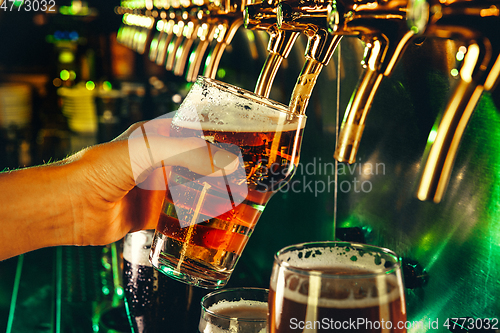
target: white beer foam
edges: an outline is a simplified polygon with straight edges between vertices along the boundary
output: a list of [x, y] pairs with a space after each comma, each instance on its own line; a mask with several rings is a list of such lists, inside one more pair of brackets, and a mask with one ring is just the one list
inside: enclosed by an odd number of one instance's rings
[[[379, 296], [372, 297], [368, 296], [364, 298], [355, 298], [353, 292], [347, 298], [339, 299], [320, 299], [317, 304], [322, 307], [337, 308], [362, 308], [376, 306], [383, 304], [389, 303], [402, 296], [396, 276], [387, 274], [379, 274], [386, 271], [385, 265], [385, 259], [366, 252], [362, 255], [356, 250], [340, 247], [327, 249], [318, 247], [282, 254], [280, 258], [287, 266], [296, 267], [307, 270], [337, 269], [346, 268], [350, 270], [357, 270], [361, 271], [363, 275], [372, 274], [376, 285]], [[284, 297], [299, 303], [308, 304], [308, 296], [299, 292], [299, 286], [294, 290], [286, 288], [284, 292]], [[311, 279], [307, 279], [305, 275], [293, 274], [300, 280], [299, 285], [309, 280], [310, 285], [323, 283], [319, 278]], [[274, 276], [271, 282], [271, 288], [276, 291], [278, 282]], [[380, 288], [386, 288], [387, 285], [392, 285], [393, 287], [389, 294]], [[317, 251], [321, 252], [321, 255], [312, 255]], [[333, 282], [335, 278], [324, 277]], [[314, 286], [314, 285], [309, 288], [320, 288], [320, 285]], [[343, 277], [338, 277], [339, 281], [345, 281]], [[298, 257], [298, 252], [302, 252], [302, 256]], [[306, 258], [306, 253], [310, 254]]]
[[[287, 120], [287, 115], [288, 109], [283, 105], [276, 103], [273, 107], [259, 103], [257, 100], [247, 99], [243, 100], [240, 96], [232, 94], [226, 91], [213, 87], [205, 87], [195, 84], [192, 87], [187, 97], [181, 105], [174, 118], [172, 124], [180, 127], [200, 129], [200, 125], [205, 130], [244, 132], [261, 132], [281, 130], [282, 131], [295, 130], [298, 126], [300, 118], [296, 117], [291, 121]], [[304, 120], [301, 122], [301, 129], [305, 124]]]
[[[267, 313], [267, 302], [239, 299], [241, 300], [232, 301], [222, 300], [210, 306], [208, 309], [214, 313], [218, 313], [222, 312], [225, 317], [242, 317], [235, 315], [227, 315], [229, 308], [232, 313], [244, 313], [246, 309], [258, 310]], [[199, 325], [199, 331], [203, 333], [227, 333], [234, 332], [235, 326], [228, 329], [223, 328], [213, 323], [208, 322], [205, 318], [202, 317]], [[254, 324], [246, 324], [242, 321], [239, 328], [244, 332], [255, 332], [250, 327], [254, 328]], [[264, 327], [257, 332], [260, 333], [266, 333], [267, 331], [266, 327]], [[267, 320], [267, 318], [261, 318]]]
[[[222, 300], [210, 306], [208, 309], [209, 310], [215, 313], [223, 313], [223, 315], [231, 317], [231, 314], [227, 315], [226, 313], [245, 313], [246, 310], [251, 308], [251, 311], [260, 311], [267, 312], [267, 302], [258, 301], [254, 300], [247, 300], [239, 299], [241, 300], [232, 301]], [[236, 317], [242, 317], [238, 316], [234, 315]]]

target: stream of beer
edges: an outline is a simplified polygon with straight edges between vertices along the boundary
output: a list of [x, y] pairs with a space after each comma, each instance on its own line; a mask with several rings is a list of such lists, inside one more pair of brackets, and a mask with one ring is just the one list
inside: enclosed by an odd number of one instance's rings
[[[337, 52], [337, 57], [336, 61], [337, 69], [337, 80], [336, 84], [337, 88], [336, 95], [336, 116], [335, 123], [336, 121], [335, 142], [335, 147], [337, 146], [339, 135], [340, 108], [340, 91], [341, 71], [341, 67], [340, 63], [341, 59], [341, 43], [339, 43], [336, 50]], [[337, 213], [338, 185], [338, 161], [334, 158], [334, 198], [333, 221], [333, 240], [337, 239], [336, 238]]]

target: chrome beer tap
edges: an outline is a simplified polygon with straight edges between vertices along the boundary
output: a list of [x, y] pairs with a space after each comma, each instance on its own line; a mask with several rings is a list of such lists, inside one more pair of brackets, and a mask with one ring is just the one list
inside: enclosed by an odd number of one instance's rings
[[429, 1], [411, 1], [410, 22], [417, 31], [425, 36], [453, 39], [464, 42], [463, 51], [464, 57], [458, 76], [458, 81], [435, 130], [431, 131], [422, 165], [423, 165], [421, 177], [417, 191], [417, 197], [421, 200], [431, 200], [436, 203], [440, 202], [446, 190], [461, 139], [470, 118], [483, 92], [492, 90], [498, 82], [500, 70], [500, 7], [500, 1]]
[[215, 79], [216, 74], [220, 60], [226, 47], [232, 40], [232, 39], [239, 28], [243, 23], [243, 17], [240, 15], [236, 15], [228, 18], [222, 17], [217, 25], [214, 37], [215, 43], [213, 48], [210, 51], [207, 57], [204, 70], [203, 75], [210, 78]]
[[294, 114], [304, 114], [312, 92], [322, 68], [327, 65], [342, 37], [340, 34], [333, 35], [328, 32], [327, 17], [328, 13], [329, 3], [322, 1], [297, 1], [283, 1], [279, 3], [277, 14], [277, 23], [278, 29], [293, 31], [303, 31], [308, 38], [308, 42], [305, 55], [306, 60], [293, 90], [289, 105]]
[[166, 71], [172, 71], [174, 67], [175, 59], [177, 51], [179, 47], [183, 41], [184, 37], [184, 29], [185, 23], [183, 15], [180, 11], [176, 11], [176, 16], [175, 20], [176, 22], [173, 27], [172, 38], [167, 48], [167, 52], [165, 64]]
[[183, 42], [176, 53], [175, 62], [173, 71], [176, 76], [183, 76], [184, 72], [192, 46], [197, 37], [197, 33], [199, 26], [199, 21], [196, 13], [201, 9], [192, 9], [188, 14], [186, 19], [187, 21], [184, 27], [184, 37]]
[[254, 92], [260, 96], [269, 97], [272, 85], [278, 70], [283, 60], [287, 58], [300, 32], [296, 31], [282, 30], [277, 27], [277, 1], [263, 2], [247, 5], [244, 14], [244, 22], [245, 28], [255, 30], [264, 30], [268, 33], [270, 37], [267, 50], [269, 52], [258, 79]]
[[335, 34], [358, 35], [365, 44], [365, 51], [362, 63], [365, 70], [362, 77], [351, 98], [342, 123], [334, 157], [340, 162], [354, 163], [364, 129], [367, 116], [370, 110], [373, 99], [383, 78], [390, 75], [412, 37], [415, 33], [408, 28], [406, 20], [407, 0], [373, 1], [350, 1], [344, 3], [333, 1], [329, 10], [329, 21], [330, 31]]
[[206, 9], [197, 13], [200, 20], [200, 24], [197, 35], [199, 39], [198, 45], [194, 49], [189, 57], [189, 64], [186, 76], [186, 81], [195, 81], [202, 65], [205, 53], [210, 48], [207, 56], [205, 60], [205, 65], [203, 70], [203, 74], [211, 78], [215, 78], [219, 62], [226, 47], [230, 43], [236, 32], [243, 22], [242, 14], [246, 4], [245, 0], [212, 0], [206, 5]]

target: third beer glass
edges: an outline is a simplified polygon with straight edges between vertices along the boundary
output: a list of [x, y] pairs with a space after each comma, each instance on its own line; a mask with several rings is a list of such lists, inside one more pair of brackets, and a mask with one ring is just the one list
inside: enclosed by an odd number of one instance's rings
[[199, 137], [223, 150], [229, 151], [238, 156], [239, 167], [235, 172], [214, 177], [202, 176], [182, 167], [174, 167], [167, 180], [169, 190], [166, 196], [154, 238], [150, 258], [153, 265], [161, 271], [175, 279], [201, 287], [214, 289], [223, 287], [227, 282], [266, 204], [273, 194], [291, 178], [299, 160], [299, 150], [306, 117], [292, 115], [285, 106], [237, 87], [201, 76], [191, 89], [173, 119], [170, 135], [178, 137]]
[[278, 252], [275, 256], [270, 286], [268, 327], [270, 333], [299, 332], [311, 333], [340, 331], [345, 332], [406, 332], [406, 312], [402, 278], [398, 256], [389, 250], [373, 246], [343, 242], [319, 242], [301, 244], [287, 247]]

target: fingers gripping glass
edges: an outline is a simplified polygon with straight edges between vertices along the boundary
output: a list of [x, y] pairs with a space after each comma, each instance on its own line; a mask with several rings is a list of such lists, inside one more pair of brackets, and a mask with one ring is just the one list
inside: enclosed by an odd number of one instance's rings
[[[213, 174], [203, 175], [183, 167], [174, 167], [167, 176], [168, 190], [156, 230], [150, 256], [151, 263], [159, 270], [175, 279], [205, 288], [221, 288], [226, 284], [267, 202], [278, 189], [290, 180], [299, 161], [299, 150], [305, 122], [305, 116], [293, 116], [285, 106], [237, 87], [200, 76], [189, 92], [172, 121], [170, 136], [184, 138], [197, 137], [207, 141], [208, 154], [212, 159], [213, 149], [228, 151], [237, 156], [239, 167], [231, 173], [215, 168]], [[210, 165], [218, 164], [211, 160]]]

